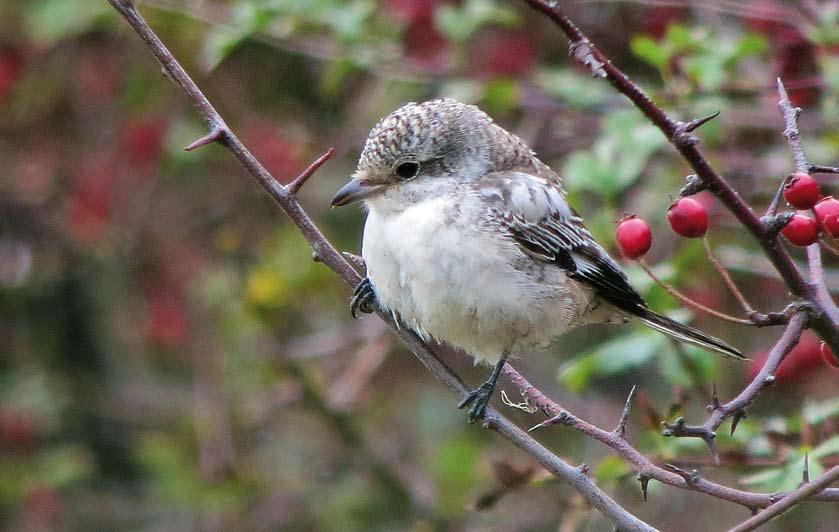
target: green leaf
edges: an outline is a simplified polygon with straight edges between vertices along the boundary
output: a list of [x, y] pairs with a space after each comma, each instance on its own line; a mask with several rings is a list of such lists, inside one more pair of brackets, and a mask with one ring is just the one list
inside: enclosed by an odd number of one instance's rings
[[803, 409], [803, 417], [805, 422], [810, 425], [817, 425], [829, 418], [839, 415], [839, 398], [833, 398], [835, 399], [817, 403], [806, 403]]
[[116, 15], [114, 10], [104, 2], [84, 2], [84, 7], [80, 6], [78, 0], [37, 0], [27, 5], [24, 15], [28, 33], [34, 39], [48, 44], [52, 44], [62, 39], [83, 34]]
[[650, 37], [646, 36], [637, 36], [632, 39], [630, 43], [630, 49], [640, 59], [656, 67], [659, 71], [663, 71], [670, 59], [670, 55], [666, 50]]
[[569, 68], [543, 68], [535, 75], [535, 83], [547, 93], [562, 100], [573, 108], [588, 109], [605, 104], [611, 95], [608, 84], [588, 76], [583, 75]]
[[446, 38], [456, 43], [463, 43], [480, 27], [487, 24], [510, 26], [517, 24], [519, 20], [518, 15], [512, 10], [500, 7], [490, 0], [467, 0], [461, 7], [445, 4], [435, 10], [435, 26]]
[[574, 359], [560, 368], [558, 377], [560, 382], [570, 390], [578, 393], [584, 390], [594, 377], [606, 377], [615, 375], [648, 363], [656, 354], [662, 350], [666, 349], [667, 341], [663, 335], [647, 330], [639, 330], [628, 335], [613, 339], [604, 343], [587, 353]]
[[820, 460], [828, 456], [839, 454], [839, 435], [835, 435], [826, 440], [812, 450], [809, 454], [810, 458], [816, 460]]

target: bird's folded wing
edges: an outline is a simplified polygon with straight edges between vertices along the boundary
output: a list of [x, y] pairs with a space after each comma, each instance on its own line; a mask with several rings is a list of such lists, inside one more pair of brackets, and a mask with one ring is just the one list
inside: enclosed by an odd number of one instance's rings
[[507, 171], [490, 174], [475, 182], [476, 190], [486, 202], [494, 219], [524, 251], [536, 259], [554, 264], [565, 270], [570, 278], [589, 285], [599, 296], [625, 311], [636, 314], [647, 306], [643, 299], [629, 284], [627, 276], [620, 267], [594, 239], [579, 217], [566, 203], [562, 193], [553, 182], [524, 172]]

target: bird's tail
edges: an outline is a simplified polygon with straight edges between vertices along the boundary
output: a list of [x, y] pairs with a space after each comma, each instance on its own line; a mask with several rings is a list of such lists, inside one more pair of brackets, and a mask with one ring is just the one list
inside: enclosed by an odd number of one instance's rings
[[741, 360], [749, 360], [741, 352], [718, 339], [691, 327], [682, 324], [672, 319], [654, 312], [648, 309], [644, 309], [636, 315], [644, 324], [679, 341], [695, 345], [730, 358]]

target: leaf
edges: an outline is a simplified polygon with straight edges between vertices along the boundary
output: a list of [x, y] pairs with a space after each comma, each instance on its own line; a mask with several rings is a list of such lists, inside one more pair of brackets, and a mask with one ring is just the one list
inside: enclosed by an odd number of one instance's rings
[[572, 107], [582, 109], [588, 109], [605, 104], [611, 96], [608, 85], [599, 80], [583, 75], [569, 68], [543, 68], [535, 75], [535, 83], [543, 90], [550, 95], [560, 99]]
[[829, 418], [839, 415], [839, 398], [835, 398], [827, 401], [816, 403], [806, 403], [803, 409], [803, 417], [805, 422], [810, 425], [817, 425]]
[[115, 11], [104, 2], [85, 2], [83, 9], [77, 0], [38, 0], [30, 3], [24, 12], [25, 22], [29, 35], [34, 39], [50, 45], [60, 40], [85, 33], [104, 21], [115, 18]]
[[[839, 435], [835, 435], [820, 444], [812, 450], [809, 454], [812, 460], [819, 460], [832, 455], [839, 454]], [[810, 478], [813, 478], [812, 474]]]
[[630, 49], [640, 59], [656, 67], [659, 71], [663, 71], [670, 59], [670, 55], [666, 50], [650, 37], [646, 36], [637, 36], [632, 39], [630, 43]]
[[569, 390], [579, 393], [584, 390], [594, 377], [608, 377], [648, 363], [657, 353], [666, 348], [667, 341], [665, 337], [652, 331], [644, 330], [639, 330], [626, 336], [622, 336], [608, 341], [585, 354], [574, 359], [560, 368], [558, 378]]

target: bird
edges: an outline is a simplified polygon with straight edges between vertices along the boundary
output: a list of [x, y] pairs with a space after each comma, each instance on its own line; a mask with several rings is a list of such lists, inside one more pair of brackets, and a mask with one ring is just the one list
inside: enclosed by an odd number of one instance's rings
[[494, 364], [490, 377], [461, 401], [458, 408], [468, 407], [469, 423], [482, 419], [505, 362], [511, 354], [547, 349], [556, 338], [584, 324], [621, 323], [634, 319], [673, 338], [735, 359], [746, 359], [737, 349], [718, 339], [651, 310], [617, 262], [595, 241], [579, 214], [569, 206], [560, 176], [540, 160], [524, 141], [497, 124], [479, 108], [447, 97], [419, 103], [409, 102], [380, 120], [372, 129], [362, 149], [356, 171], [331, 201], [332, 208], [362, 202], [367, 211], [361, 248], [367, 275], [356, 287], [351, 303], [352, 316], [380, 310], [425, 340], [448, 344], [474, 357], [475, 363]]

